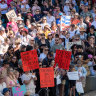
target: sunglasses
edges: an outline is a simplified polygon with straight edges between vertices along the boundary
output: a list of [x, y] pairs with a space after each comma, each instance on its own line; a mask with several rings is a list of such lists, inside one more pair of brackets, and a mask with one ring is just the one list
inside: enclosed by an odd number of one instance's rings
[[45, 49], [45, 51], [48, 51], [48, 49]]

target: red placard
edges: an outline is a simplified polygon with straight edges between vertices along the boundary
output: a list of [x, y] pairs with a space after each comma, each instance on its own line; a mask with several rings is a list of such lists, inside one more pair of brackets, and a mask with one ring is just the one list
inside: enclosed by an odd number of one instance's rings
[[70, 63], [71, 55], [71, 51], [60, 50], [56, 50], [55, 63], [55, 65], [58, 64], [59, 68], [66, 69], [64, 70], [69, 70]]
[[32, 50], [30, 51], [22, 52], [21, 55], [21, 57], [23, 68], [24, 71], [28, 71], [36, 69], [39, 69], [39, 65], [38, 60], [37, 51], [36, 50]]
[[41, 88], [50, 87], [54, 87], [54, 71], [53, 67], [49, 67], [51, 68], [41, 68], [39, 69], [40, 77], [40, 84]]

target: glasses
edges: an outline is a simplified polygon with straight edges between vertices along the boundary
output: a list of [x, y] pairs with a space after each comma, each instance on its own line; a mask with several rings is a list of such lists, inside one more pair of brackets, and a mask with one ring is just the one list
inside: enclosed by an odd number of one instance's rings
[[47, 19], [42, 19], [45, 20]]
[[45, 51], [48, 51], [48, 49], [45, 49]]

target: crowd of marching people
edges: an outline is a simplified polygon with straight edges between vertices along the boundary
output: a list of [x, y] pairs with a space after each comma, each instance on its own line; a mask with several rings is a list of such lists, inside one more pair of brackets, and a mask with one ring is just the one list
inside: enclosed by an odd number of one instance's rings
[[[12, 91], [12, 87], [20, 87], [21, 85], [25, 85], [26, 87], [27, 92], [26, 92], [25, 96], [36, 96], [37, 93], [40, 96], [46, 96], [50, 95], [48, 96], [80, 96], [84, 94], [79, 94], [76, 90], [76, 80], [69, 80], [67, 74], [67, 72], [71, 72], [78, 71], [79, 75], [79, 81], [82, 82], [83, 88], [85, 88], [86, 82], [86, 77], [90, 75], [91, 76], [95, 76], [95, 68], [92, 66], [95, 66], [96, 60], [96, 0], [0, 0], [0, 96], [13, 96]], [[21, 52], [23, 52], [33, 50], [37, 50], [38, 59], [39, 65], [40, 68], [44, 68], [53, 67], [55, 63], [55, 57], [56, 51], [57, 49], [62, 50], [67, 50], [67, 44], [70, 42], [82, 42], [79, 45], [74, 43], [71, 47], [70, 50], [72, 52], [69, 70], [65, 70], [58, 67], [58, 63], [54, 69], [54, 76], [55, 86], [53, 87], [45, 88], [41, 88], [40, 85], [40, 78], [39, 71], [38, 69], [24, 72], [22, 67]], [[61, 30], [61, 20], [62, 16], [71, 16], [71, 22], [69, 27], [63, 30]], [[15, 16], [13, 15], [8, 18], [5, 14], [10, 11], [14, 10], [17, 16], [17, 18], [12, 18]], [[46, 95], [47, 90], [48, 94]]]

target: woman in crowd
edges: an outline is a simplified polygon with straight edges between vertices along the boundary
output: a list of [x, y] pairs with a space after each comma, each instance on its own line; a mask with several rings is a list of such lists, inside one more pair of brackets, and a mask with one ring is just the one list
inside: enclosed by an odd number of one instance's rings
[[14, 74], [14, 70], [12, 68], [8, 68], [7, 70], [7, 74], [6, 81], [7, 88], [9, 88], [11, 93], [10, 92], [11, 96], [12, 96], [12, 87], [20, 87], [19, 83], [18, 83], [16, 78]]
[[0, 96], [3, 96], [3, 89], [7, 87], [5, 81], [4, 82], [4, 77], [0, 72]]
[[34, 73], [30, 73], [30, 71], [26, 71], [21, 77], [23, 84], [25, 84], [26, 88], [27, 91], [30, 92], [31, 95], [34, 95], [35, 93], [35, 88], [36, 88], [35, 84], [35, 80], [37, 80], [37, 79]]

